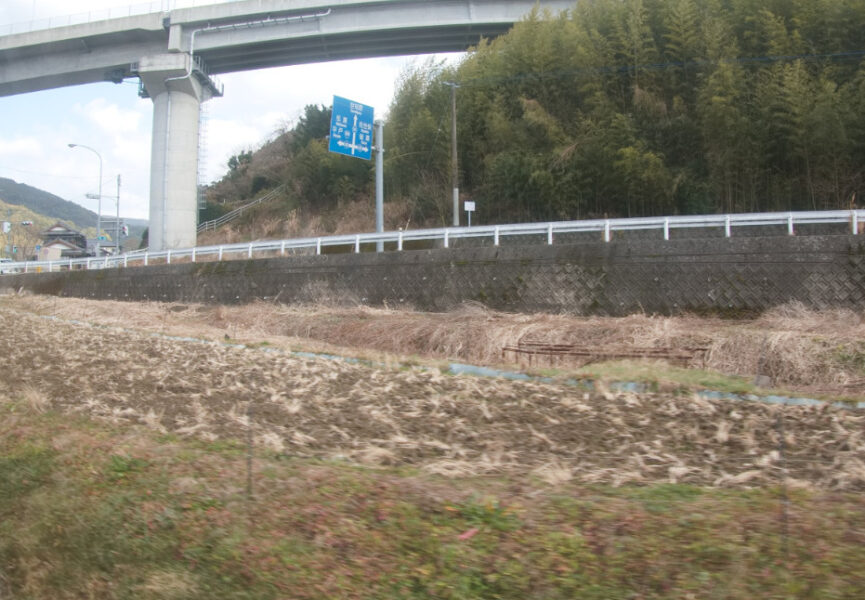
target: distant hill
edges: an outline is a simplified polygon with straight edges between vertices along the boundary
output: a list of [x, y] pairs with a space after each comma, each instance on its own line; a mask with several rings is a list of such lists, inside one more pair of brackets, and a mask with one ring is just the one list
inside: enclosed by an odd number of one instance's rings
[[[4, 178], [0, 178], [0, 199], [7, 204], [21, 206], [33, 212], [44, 216], [53, 221], [62, 221], [81, 230], [95, 228], [97, 220], [97, 214], [79, 205], [42, 190]], [[6, 215], [0, 215], [0, 219], [4, 219]]]

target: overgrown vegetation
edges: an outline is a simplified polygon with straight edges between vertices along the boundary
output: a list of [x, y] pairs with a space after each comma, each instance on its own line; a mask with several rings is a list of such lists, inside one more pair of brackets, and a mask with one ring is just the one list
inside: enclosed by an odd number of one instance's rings
[[617, 488], [485, 479], [449, 481], [401, 470], [359, 468], [337, 463], [277, 457], [258, 451], [254, 460], [252, 499], [245, 496], [245, 456], [230, 444], [204, 444], [47, 413], [37, 414], [5, 395], [0, 400], [0, 588], [3, 597], [37, 600], [83, 598], [195, 599], [200, 598], [440, 598], [444, 599], [663, 598], [858, 598], [865, 583], [860, 566], [865, 557], [865, 519], [860, 496], [799, 490], [790, 492], [785, 521], [781, 515], [782, 497], [778, 489], [720, 490], [677, 484]]
[[[862, 116], [865, 85], [865, 7], [855, 0], [591, 0], [578, 3], [570, 15], [553, 18], [538, 11], [501, 38], [482, 45], [454, 69], [425, 65], [406, 75], [392, 107], [387, 130], [394, 156], [402, 156], [400, 167], [391, 170], [391, 192], [418, 198], [430, 181], [446, 183], [449, 170], [449, 136], [441, 130], [449, 117], [449, 81], [458, 83], [459, 152], [464, 190], [478, 201], [478, 216], [486, 222], [661, 214], [847, 208], [856, 194], [862, 197], [865, 156], [865, 123]], [[442, 194], [427, 197], [425, 206], [441, 206]]]
[[[235, 207], [279, 185], [286, 184], [274, 200], [256, 207], [219, 232], [202, 236], [205, 243], [211, 240], [234, 241], [244, 239], [283, 236], [281, 237], [370, 230], [374, 222], [374, 211], [366, 200], [372, 196], [371, 163], [329, 153], [326, 138], [329, 132], [330, 108], [308, 104], [297, 124], [289, 130], [280, 132], [254, 152], [247, 150], [229, 158], [227, 175], [208, 190], [206, 208], [200, 213], [200, 221], [209, 220], [227, 212], [228, 206]], [[392, 203], [387, 212], [394, 212]]]
[[[536, 11], [508, 34], [482, 45], [453, 67], [427, 62], [405, 72], [386, 120], [386, 202], [400, 207], [395, 225], [435, 225], [450, 222], [450, 84], [456, 84], [461, 187], [464, 197], [478, 200], [476, 218], [483, 223], [669, 214], [848, 208], [862, 198], [865, 181], [865, 6], [856, 0], [587, 0], [560, 17]], [[327, 108], [309, 106], [297, 126], [273, 139], [251, 156], [241, 152], [225, 179], [211, 190], [212, 201], [248, 196], [256, 188], [290, 180], [294, 186], [279, 218], [295, 209], [304, 225], [314, 215], [371, 198], [371, 164], [326, 152]], [[337, 219], [325, 218], [313, 224], [320, 234], [337, 227]]]

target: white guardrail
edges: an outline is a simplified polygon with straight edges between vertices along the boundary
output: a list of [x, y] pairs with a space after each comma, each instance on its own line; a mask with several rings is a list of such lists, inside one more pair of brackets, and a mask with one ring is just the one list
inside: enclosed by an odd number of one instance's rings
[[225, 214], [218, 218], [213, 220], [200, 223], [197, 228], [197, 233], [209, 231], [213, 231], [225, 224], [241, 216], [244, 212], [261, 203], [266, 202], [276, 197], [285, 189], [286, 185], [281, 185], [258, 198]]
[[726, 237], [731, 237], [732, 228], [754, 226], [784, 226], [788, 235], [794, 235], [796, 226], [814, 224], [845, 224], [852, 234], [861, 233], [865, 218], [865, 210], [848, 210], [844, 211], [826, 211], [661, 217], [594, 220], [445, 228], [329, 236], [279, 240], [269, 240], [158, 251], [132, 252], [117, 256], [95, 257], [49, 261], [0, 262], [0, 270], [3, 274], [48, 272], [60, 270], [91, 269], [168, 264], [179, 259], [188, 259], [192, 262], [205, 257], [214, 257], [218, 260], [243, 258], [248, 259], [266, 253], [284, 255], [290, 250], [306, 249], [321, 255], [323, 247], [348, 247], [355, 253], [361, 252], [361, 246], [379, 243], [394, 245], [397, 251], [402, 251], [406, 242], [429, 240], [439, 241], [445, 249], [455, 240], [473, 238], [491, 238], [494, 245], [498, 246], [502, 237], [521, 236], [545, 236], [546, 244], [553, 244], [556, 234], [577, 233], [600, 233], [604, 241], [609, 242], [616, 231], [657, 230], [662, 233], [664, 240], [669, 240], [672, 230], [690, 228], [722, 228]]

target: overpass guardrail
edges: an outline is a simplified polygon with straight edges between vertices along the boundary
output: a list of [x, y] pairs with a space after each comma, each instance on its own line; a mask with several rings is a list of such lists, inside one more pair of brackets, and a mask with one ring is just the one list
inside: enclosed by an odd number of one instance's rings
[[0, 25], [0, 35], [9, 35], [60, 27], [85, 24], [105, 20], [171, 11], [171, 10], [234, 2], [238, 0], [161, 0], [120, 6], [110, 7], [83, 12], [40, 18], [36, 18], [26, 21]]
[[783, 226], [788, 235], [795, 235], [797, 226], [834, 224], [848, 227], [851, 234], [862, 234], [865, 223], [865, 210], [841, 210], [774, 213], [757, 213], [584, 220], [410, 230], [257, 241], [157, 251], [133, 252], [115, 256], [39, 261], [8, 262], [0, 263], [0, 274], [35, 273], [71, 270], [84, 270], [164, 264], [180, 261], [247, 259], [286, 255], [290, 252], [303, 251], [321, 255], [326, 248], [341, 247], [351, 252], [374, 251], [379, 243], [388, 251], [402, 251], [406, 243], [422, 241], [439, 242], [444, 249], [459, 239], [488, 238], [496, 247], [504, 237], [542, 236], [547, 244], [553, 244], [557, 235], [573, 233], [597, 233], [604, 242], [610, 242], [615, 232], [643, 230], [656, 230], [664, 240], [669, 240], [672, 232], [678, 229], [720, 229], [725, 237], [731, 237], [734, 228], [761, 226]]

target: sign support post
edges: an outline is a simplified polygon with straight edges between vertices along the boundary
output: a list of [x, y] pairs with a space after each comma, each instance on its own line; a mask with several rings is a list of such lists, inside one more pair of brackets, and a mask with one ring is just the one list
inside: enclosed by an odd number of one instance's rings
[[475, 210], [476, 205], [474, 201], [465, 201], [464, 208], [467, 214], [468, 227], [471, 227], [472, 214]]

